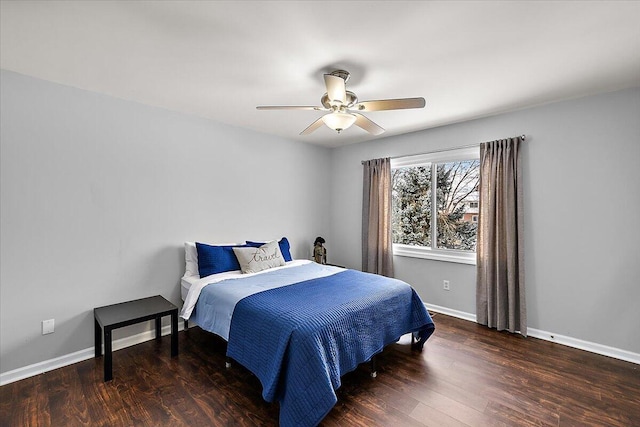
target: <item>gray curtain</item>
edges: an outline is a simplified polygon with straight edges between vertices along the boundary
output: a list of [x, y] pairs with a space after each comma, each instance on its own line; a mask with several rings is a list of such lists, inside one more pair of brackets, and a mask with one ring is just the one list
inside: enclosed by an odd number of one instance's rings
[[477, 322], [495, 329], [527, 334], [524, 271], [523, 210], [521, 152], [522, 137], [512, 138], [484, 143], [480, 145], [479, 220], [477, 246], [477, 277], [476, 304]]
[[391, 218], [392, 201], [391, 188], [391, 170], [389, 158], [371, 160], [363, 162], [364, 167], [363, 194], [362, 258], [362, 271], [393, 277], [393, 264]]

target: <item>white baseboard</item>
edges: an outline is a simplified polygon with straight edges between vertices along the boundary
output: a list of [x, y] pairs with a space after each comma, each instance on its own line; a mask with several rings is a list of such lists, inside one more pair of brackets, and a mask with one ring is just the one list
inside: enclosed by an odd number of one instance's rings
[[[640, 365], [640, 354], [600, 344], [536, 329], [532, 328], [528, 328], [528, 336], [548, 341], [606, 356], [626, 361]], [[431, 311], [447, 315], [469, 321], [476, 322], [476, 315], [431, 304], [425, 304], [425, 307]]]
[[476, 315], [474, 314], [464, 312], [436, 305], [424, 303], [425, 307], [430, 311], [436, 312], [469, 321], [476, 322]]
[[567, 346], [587, 351], [614, 358], [637, 364], [640, 364], [640, 354], [596, 343], [590, 342], [575, 338], [556, 334], [532, 328], [528, 328], [528, 334], [529, 336], [553, 342]]
[[[40, 362], [20, 368], [0, 374], [0, 386], [44, 373], [56, 369], [89, 359], [94, 358], [94, 346], [83, 350]], [[112, 350], [114, 351], [151, 340], [155, 338], [155, 328], [138, 334], [126, 337], [113, 341], [112, 346]], [[171, 325], [166, 325], [162, 327], [161, 333], [163, 336], [171, 333]], [[183, 330], [183, 322], [179, 322], [178, 331]]]

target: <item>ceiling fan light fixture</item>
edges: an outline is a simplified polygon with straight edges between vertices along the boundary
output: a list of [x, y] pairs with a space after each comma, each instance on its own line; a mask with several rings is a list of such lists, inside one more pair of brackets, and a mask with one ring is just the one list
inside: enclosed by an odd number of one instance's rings
[[324, 74], [324, 80], [326, 91], [321, 98], [321, 106], [317, 107], [303, 106], [258, 106], [258, 110], [272, 110], [276, 109], [293, 110], [307, 110], [328, 111], [331, 112], [317, 119], [300, 133], [300, 135], [309, 135], [324, 124], [339, 134], [354, 124], [372, 135], [381, 135], [385, 130], [361, 113], [362, 112], [424, 108], [426, 104], [424, 98], [413, 98], [385, 99], [360, 102], [355, 93], [347, 90], [345, 84], [349, 77], [349, 73], [344, 70], [336, 70], [328, 74]]
[[339, 133], [344, 130], [349, 128], [354, 124], [356, 120], [356, 116], [352, 114], [341, 112], [332, 112], [334, 113], [327, 114], [322, 117], [322, 121], [330, 128], [338, 132]]

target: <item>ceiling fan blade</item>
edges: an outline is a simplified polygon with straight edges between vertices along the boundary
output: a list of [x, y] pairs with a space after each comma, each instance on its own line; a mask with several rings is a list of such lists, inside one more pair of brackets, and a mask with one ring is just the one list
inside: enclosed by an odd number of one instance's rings
[[323, 125], [324, 124], [322, 117], [315, 121], [300, 133], [300, 135], [307, 135], [313, 132]]
[[344, 79], [330, 74], [324, 74], [324, 79], [328, 95], [329, 101], [339, 101], [343, 104], [346, 104], [346, 88]]
[[425, 98], [419, 97], [417, 98], [389, 99], [385, 100], [376, 100], [359, 102], [349, 109], [361, 111], [373, 111], [392, 110], [403, 109], [422, 108], [426, 106]]
[[327, 109], [323, 107], [317, 106], [257, 106], [256, 109], [261, 110], [317, 110], [326, 111]]
[[355, 125], [358, 126], [373, 135], [379, 135], [383, 133], [385, 129], [381, 127], [366, 117], [358, 113], [350, 113], [357, 117], [356, 118]]

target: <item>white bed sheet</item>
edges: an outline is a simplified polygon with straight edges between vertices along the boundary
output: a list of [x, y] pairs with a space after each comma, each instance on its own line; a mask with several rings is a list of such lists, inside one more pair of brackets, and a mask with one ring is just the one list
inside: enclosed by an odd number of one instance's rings
[[186, 276], [186, 275], [181, 278], [181, 298], [183, 302], [185, 301], [190, 287], [196, 282], [200, 280], [199, 276]]

